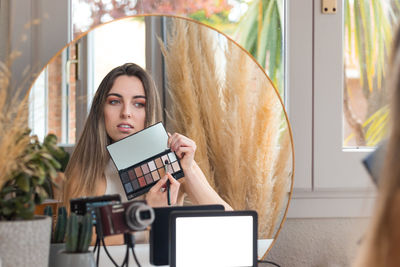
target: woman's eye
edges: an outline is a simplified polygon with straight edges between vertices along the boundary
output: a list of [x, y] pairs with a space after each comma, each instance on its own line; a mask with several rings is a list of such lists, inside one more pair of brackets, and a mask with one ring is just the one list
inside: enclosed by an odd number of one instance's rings
[[119, 102], [121, 101], [114, 99], [113, 100], [109, 100], [109, 104], [113, 105], [121, 103]]
[[134, 103], [134, 106], [137, 108], [141, 108], [145, 107], [145, 103]]

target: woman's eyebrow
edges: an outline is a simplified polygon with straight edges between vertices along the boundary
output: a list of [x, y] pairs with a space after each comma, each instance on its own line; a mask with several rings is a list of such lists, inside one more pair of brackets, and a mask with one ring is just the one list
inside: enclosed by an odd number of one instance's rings
[[[122, 98], [122, 95], [121, 95], [117, 93], [110, 93], [106, 96], [108, 97], [111, 96], [115, 96], [121, 98]], [[132, 99], [142, 98], [146, 99], [146, 96], [142, 95], [136, 95], [132, 97], [134, 98]]]
[[121, 98], [122, 98], [122, 95], [115, 93], [110, 93], [106, 95], [108, 96], [107, 97], [111, 96], [115, 96]]

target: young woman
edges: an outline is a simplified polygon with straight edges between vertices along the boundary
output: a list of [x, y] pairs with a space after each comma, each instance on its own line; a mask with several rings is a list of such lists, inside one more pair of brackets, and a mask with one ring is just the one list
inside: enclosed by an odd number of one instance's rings
[[400, 243], [400, 165], [398, 164], [400, 156], [400, 125], [399, 121], [400, 115], [400, 27], [395, 37], [391, 58], [391, 66], [389, 76], [389, 88], [392, 94], [393, 104], [391, 110], [391, 128], [390, 137], [387, 146], [387, 151], [382, 175], [379, 185], [379, 193], [375, 210], [372, 217], [372, 221], [361, 246], [361, 250], [354, 265], [358, 267], [365, 267], [380, 266], [391, 267], [400, 266], [400, 255], [399, 251]]
[[[116, 169], [107, 151], [106, 146], [127, 136], [139, 131], [161, 119], [160, 104], [154, 83], [150, 75], [138, 65], [131, 63], [127, 63], [115, 68], [105, 76], [94, 97], [89, 115], [87, 119], [81, 136], [71, 157], [65, 172], [65, 180], [63, 190], [63, 201], [68, 206], [70, 199], [85, 196], [96, 196], [119, 193], [122, 199], [127, 200]], [[185, 176], [182, 183], [178, 182], [169, 174], [158, 181], [145, 196], [148, 204], [154, 207], [167, 205], [167, 192], [161, 189], [166, 186], [167, 180], [170, 181], [171, 204], [182, 204], [185, 193], [193, 204], [223, 204], [226, 210], [232, 209], [210, 186], [201, 170], [194, 160], [196, 145], [194, 141], [178, 133], [169, 135], [168, 145], [179, 157]]]

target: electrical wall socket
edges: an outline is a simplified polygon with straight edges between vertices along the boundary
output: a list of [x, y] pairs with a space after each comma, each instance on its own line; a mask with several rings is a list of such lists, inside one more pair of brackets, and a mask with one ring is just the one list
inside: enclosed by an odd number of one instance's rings
[[337, 0], [322, 0], [322, 13], [325, 14], [336, 14], [337, 12]]

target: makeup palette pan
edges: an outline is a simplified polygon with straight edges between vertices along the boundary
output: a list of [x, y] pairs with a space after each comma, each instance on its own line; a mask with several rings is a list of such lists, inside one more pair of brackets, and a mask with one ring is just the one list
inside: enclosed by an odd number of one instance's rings
[[168, 140], [168, 136], [163, 124], [159, 122], [108, 146], [107, 149], [117, 169], [128, 200], [132, 199], [145, 193], [159, 180], [165, 175], [166, 168], [176, 180], [184, 176], [179, 160], [175, 153], [170, 150], [167, 145]]

